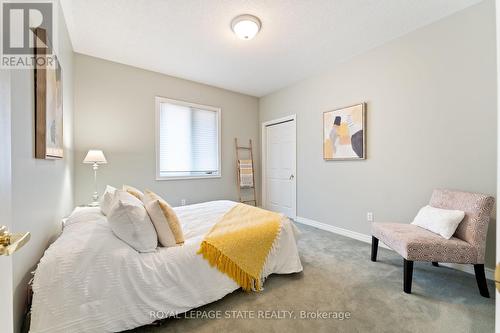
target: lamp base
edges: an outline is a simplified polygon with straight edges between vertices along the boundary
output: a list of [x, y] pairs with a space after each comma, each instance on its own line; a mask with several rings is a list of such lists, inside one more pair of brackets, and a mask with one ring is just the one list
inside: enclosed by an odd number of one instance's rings
[[98, 206], [99, 204], [99, 196], [97, 191], [95, 191], [92, 196], [92, 202], [91, 206]]
[[95, 201], [89, 204], [87, 205], [90, 207], [97, 207], [101, 204], [97, 201]]

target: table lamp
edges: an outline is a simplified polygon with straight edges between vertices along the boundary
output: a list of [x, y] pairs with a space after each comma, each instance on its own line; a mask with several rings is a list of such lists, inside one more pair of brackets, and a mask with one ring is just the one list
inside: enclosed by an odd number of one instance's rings
[[94, 181], [95, 191], [92, 197], [92, 203], [88, 205], [90, 206], [99, 206], [99, 196], [97, 190], [97, 171], [99, 167], [99, 164], [107, 164], [107, 161], [102, 150], [89, 150], [84, 160], [83, 159], [83, 163], [88, 164], [92, 164], [92, 167], [94, 171]]

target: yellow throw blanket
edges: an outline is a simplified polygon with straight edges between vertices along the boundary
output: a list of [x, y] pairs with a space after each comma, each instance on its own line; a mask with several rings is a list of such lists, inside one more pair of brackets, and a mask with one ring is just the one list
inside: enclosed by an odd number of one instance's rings
[[202, 254], [205, 259], [213, 266], [230, 277], [246, 291], [255, 290], [260, 291], [262, 282], [262, 271], [268, 255], [277, 242], [281, 227], [281, 215], [270, 211], [239, 203], [222, 217], [205, 237], [201, 244], [198, 254]]

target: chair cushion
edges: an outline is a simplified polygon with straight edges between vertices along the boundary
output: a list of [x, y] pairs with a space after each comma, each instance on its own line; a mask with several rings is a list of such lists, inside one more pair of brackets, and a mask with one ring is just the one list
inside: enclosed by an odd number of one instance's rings
[[477, 263], [477, 254], [475, 248], [468, 243], [455, 237], [450, 238], [449, 240], [415, 225], [396, 223], [372, 223], [372, 235], [377, 238], [406, 259], [414, 261], [432, 261], [450, 263], [456, 263], [473, 264]]

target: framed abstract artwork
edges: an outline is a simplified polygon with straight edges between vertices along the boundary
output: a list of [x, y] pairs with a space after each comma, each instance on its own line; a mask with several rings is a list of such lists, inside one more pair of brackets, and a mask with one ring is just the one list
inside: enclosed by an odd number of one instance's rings
[[323, 113], [323, 154], [324, 160], [357, 160], [366, 158], [366, 103], [359, 104]]
[[35, 29], [36, 41], [35, 56], [37, 60], [35, 68], [35, 140], [35, 157], [38, 159], [58, 159], [63, 158], [63, 110], [62, 71], [58, 60], [55, 54], [51, 55], [46, 54], [46, 50], [43, 46], [48, 44], [45, 30], [40, 28]]

